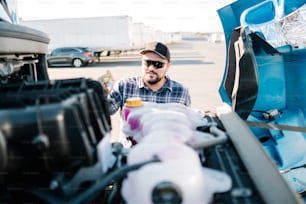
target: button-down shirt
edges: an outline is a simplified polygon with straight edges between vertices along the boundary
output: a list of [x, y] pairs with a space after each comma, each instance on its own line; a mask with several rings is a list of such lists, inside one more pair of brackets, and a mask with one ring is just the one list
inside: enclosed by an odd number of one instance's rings
[[145, 101], [160, 103], [180, 103], [190, 107], [191, 103], [191, 99], [188, 88], [177, 82], [170, 79], [167, 75], [166, 82], [159, 90], [155, 91], [152, 90], [145, 85], [141, 76], [133, 77], [122, 80], [116, 83], [114, 88], [112, 92], [111, 92], [109, 96], [110, 114], [113, 114], [123, 107], [124, 103], [125, 103], [126, 99], [138, 97]]

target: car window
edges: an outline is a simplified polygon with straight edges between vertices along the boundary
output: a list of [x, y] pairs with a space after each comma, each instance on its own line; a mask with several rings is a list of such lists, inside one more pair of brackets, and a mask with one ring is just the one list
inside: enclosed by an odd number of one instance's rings
[[55, 49], [52, 53], [52, 55], [59, 55], [61, 53], [61, 49]]
[[71, 53], [78, 52], [78, 50], [73, 48], [62, 48], [62, 52], [65, 53]]
[[10, 14], [11, 11], [12, 13], [11, 7], [7, 7], [11, 5], [7, 5], [7, 2], [6, 1], [2, 2], [1, 0], [0, 7], [0, 20], [2, 21], [6, 21], [10, 23], [15, 23], [15, 19], [14, 21], [15, 17], [13, 20], [14, 14], [15, 13]]
[[83, 52], [87, 52], [89, 51], [85, 48], [81, 48], [79, 49]]

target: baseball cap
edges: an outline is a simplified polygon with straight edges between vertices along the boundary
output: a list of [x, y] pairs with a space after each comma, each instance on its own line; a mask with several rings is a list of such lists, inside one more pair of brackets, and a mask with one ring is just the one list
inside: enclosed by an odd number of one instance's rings
[[140, 54], [142, 54], [142, 55], [148, 52], [153, 52], [159, 55], [161, 58], [166, 59], [167, 59], [169, 63], [170, 61], [170, 53], [168, 48], [165, 44], [158, 42], [151, 42], [146, 45], [145, 49], [141, 50]]

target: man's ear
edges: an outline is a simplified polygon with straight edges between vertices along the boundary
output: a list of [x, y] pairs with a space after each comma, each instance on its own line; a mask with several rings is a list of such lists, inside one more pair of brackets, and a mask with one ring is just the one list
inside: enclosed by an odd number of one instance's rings
[[168, 62], [166, 66], [167, 66], [166, 69], [167, 67], [167, 71], [171, 66], [171, 63], [169, 61], [169, 64]]

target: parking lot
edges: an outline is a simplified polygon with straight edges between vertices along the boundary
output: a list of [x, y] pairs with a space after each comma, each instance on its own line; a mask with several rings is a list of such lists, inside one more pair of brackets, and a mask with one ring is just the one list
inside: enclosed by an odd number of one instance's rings
[[[169, 75], [171, 78], [184, 84], [189, 88], [192, 101], [192, 108], [201, 110], [214, 112], [217, 106], [221, 105], [221, 100], [218, 91], [223, 75], [225, 64], [225, 47], [224, 42], [214, 43], [207, 41], [182, 41], [182, 42], [169, 45], [171, 55], [171, 61], [172, 65], [169, 71]], [[62, 79], [82, 77], [96, 79], [110, 69], [116, 81], [122, 78], [140, 74], [140, 57], [137, 52], [132, 52], [132, 53], [114, 57], [105, 57], [103, 62], [94, 64], [87, 67], [75, 68], [71, 67], [59, 68], [48, 68], [50, 79]], [[112, 122], [113, 130], [112, 134], [114, 139], [118, 135], [119, 119], [119, 115], [117, 114], [112, 117]]]

